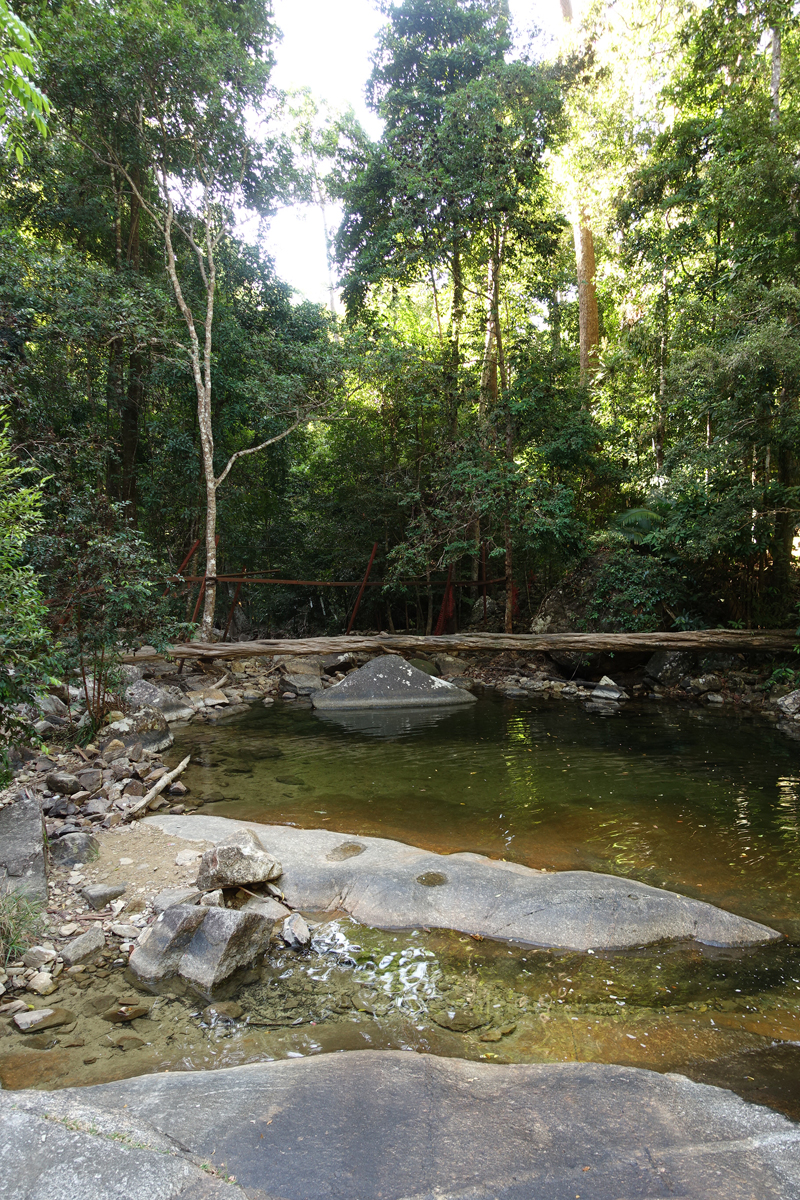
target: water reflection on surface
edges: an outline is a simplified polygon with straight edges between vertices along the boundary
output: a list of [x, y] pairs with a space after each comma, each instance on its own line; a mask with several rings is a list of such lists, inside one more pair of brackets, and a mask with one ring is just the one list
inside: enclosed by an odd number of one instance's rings
[[180, 733], [174, 754], [192, 753], [193, 763], [184, 777], [202, 811], [239, 818], [391, 837], [441, 852], [470, 850], [550, 869], [588, 869], [624, 875], [701, 898], [773, 925], [800, 940], [800, 747], [763, 721], [690, 709], [683, 711], [628, 707], [614, 720], [591, 714], [572, 704], [543, 701], [523, 705], [486, 700], [408, 729], [408, 715], [382, 726], [386, 713], [368, 729], [351, 728], [289, 705], [256, 709], [232, 724], [189, 727]]
[[124, 1030], [109, 1027], [97, 1010], [97, 992], [109, 1003], [131, 993], [122, 968], [82, 979], [61, 979], [58, 994], [48, 1000], [76, 1014], [75, 1028], [48, 1031], [40, 1048], [20, 1036], [0, 1047], [0, 1081], [5, 1088], [81, 1086], [154, 1071], [211, 1069], [264, 1060], [360, 1048], [400, 1049], [495, 1062], [598, 1061], [686, 1073], [697, 1079], [721, 1084], [800, 1119], [800, 1044], [799, 990], [800, 948], [784, 945], [725, 951], [691, 944], [637, 948], [626, 952], [586, 954], [537, 949], [475, 939], [446, 930], [376, 931], [345, 918], [319, 917], [310, 952], [298, 955], [278, 945], [238, 991], [234, 1010], [212, 1011], [189, 994], [169, 993], [150, 1000], [150, 1013]]
[[149, 1071], [221, 1067], [265, 1059], [367, 1047], [403, 1049], [499, 1062], [600, 1061], [682, 1073], [720, 1085], [800, 1119], [800, 747], [763, 722], [707, 712], [626, 708], [612, 720], [557, 702], [518, 704], [484, 701], [428, 722], [375, 720], [353, 725], [321, 719], [304, 707], [277, 705], [216, 726], [191, 726], [179, 732], [173, 756], [193, 755], [185, 778], [199, 811], [240, 818], [392, 837], [439, 852], [476, 851], [537, 867], [607, 871], [678, 890], [775, 926], [789, 936], [778, 944], [725, 951], [689, 943], [592, 954], [531, 949], [440, 930], [375, 931], [346, 918], [317, 914], [313, 951], [302, 956], [277, 947], [236, 997], [242, 1011], [233, 1019], [215, 1018], [188, 995], [158, 997], [149, 1017], [133, 1021], [134, 1043], [123, 1050], [90, 1003], [98, 987], [116, 1000], [131, 994], [131, 981], [113, 965], [82, 981], [63, 978], [50, 1002], [74, 1011], [77, 1023], [67, 1036], [56, 1029], [38, 1051], [18, 1036], [0, 1041], [0, 1082], [6, 1087], [92, 1084]]

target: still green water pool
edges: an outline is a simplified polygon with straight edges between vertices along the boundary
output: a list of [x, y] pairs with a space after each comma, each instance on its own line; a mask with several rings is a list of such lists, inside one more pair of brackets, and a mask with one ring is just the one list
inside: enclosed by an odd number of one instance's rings
[[252, 709], [243, 716], [178, 731], [170, 761], [193, 755], [185, 777], [191, 806], [216, 815], [395, 838], [443, 853], [471, 850], [541, 868], [603, 870], [695, 896], [771, 925], [787, 935], [781, 943], [732, 951], [682, 943], [587, 955], [478, 940], [446, 930], [379, 931], [363, 928], [342, 914], [309, 914], [315, 934], [311, 951], [301, 956], [277, 947], [237, 992], [234, 1018], [215, 1016], [190, 996], [174, 993], [156, 999], [148, 1017], [135, 1020], [126, 1047], [96, 1012], [98, 988], [108, 1004], [132, 992], [122, 962], [111, 961], [47, 999], [77, 1014], [70, 1036], [44, 1038], [38, 1076], [34, 1050], [0, 1056], [3, 1087], [84, 1085], [151, 1071], [207, 1069], [272, 1058], [370, 1047], [403, 1049], [498, 1062], [601, 1061], [675, 1072], [727, 1087], [800, 1120], [800, 746], [763, 721], [703, 711], [627, 706], [617, 717], [598, 716], [562, 702], [514, 703], [483, 699], [468, 710], [428, 717], [386, 713], [334, 721], [297, 704]]
[[627, 708], [611, 719], [563, 702], [513, 703], [483, 700], [466, 710], [415, 718], [403, 713], [352, 714], [335, 719], [287, 704], [255, 709], [233, 723], [189, 727], [180, 733], [175, 755], [192, 754], [192, 764], [183, 777], [205, 813], [264, 822], [331, 828], [345, 833], [390, 837], [444, 853], [466, 849], [540, 868], [607, 871], [694, 896], [773, 925], [800, 942], [800, 745], [765, 723], [694, 709]]

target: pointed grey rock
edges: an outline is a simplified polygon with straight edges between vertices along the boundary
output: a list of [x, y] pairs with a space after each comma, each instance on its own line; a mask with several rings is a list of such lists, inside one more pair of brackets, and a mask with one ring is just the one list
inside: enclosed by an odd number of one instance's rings
[[444, 680], [417, 669], [398, 655], [385, 655], [374, 659], [358, 670], [352, 672], [336, 685], [314, 695], [311, 700], [315, 708], [321, 710], [446, 706], [470, 704], [476, 702], [473, 695]]

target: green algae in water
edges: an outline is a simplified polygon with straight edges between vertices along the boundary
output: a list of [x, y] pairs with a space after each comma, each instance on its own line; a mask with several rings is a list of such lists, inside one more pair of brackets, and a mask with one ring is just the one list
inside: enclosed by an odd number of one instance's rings
[[[185, 993], [143, 998], [150, 1015], [110, 1029], [99, 1011], [135, 997], [122, 968], [80, 983], [67, 979], [46, 1003], [75, 1012], [74, 1028], [48, 1030], [47, 1049], [14, 1032], [0, 1040], [0, 1079], [5, 1087], [84, 1085], [154, 1071], [211, 1069], [262, 1060], [356, 1048], [400, 1049], [500, 1062], [607, 1061], [714, 1078], [729, 1062], [737, 1065], [726, 1085], [747, 1094], [749, 1088], [761, 1088], [756, 1098], [800, 1118], [800, 1071], [794, 1071], [795, 1086], [780, 1075], [771, 1048], [775, 1037], [800, 1036], [800, 947], [763, 947], [750, 951], [725, 951], [685, 944], [639, 948], [622, 953], [583, 954], [480, 941], [446, 930], [376, 931], [346, 918], [317, 923], [310, 952], [298, 954], [275, 942], [253, 981], [238, 989], [236, 1018], [221, 1017], [205, 1002]], [[759, 1064], [768, 1055], [772, 1084], [764, 1084]], [[800, 1068], [800, 1047], [784, 1046], [783, 1053], [795, 1056]]]

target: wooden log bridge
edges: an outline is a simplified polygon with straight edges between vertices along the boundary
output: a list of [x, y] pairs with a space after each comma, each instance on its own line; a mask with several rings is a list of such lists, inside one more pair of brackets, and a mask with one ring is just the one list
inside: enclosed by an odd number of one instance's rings
[[[793, 630], [753, 631], [725, 630], [654, 633], [559, 633], [547, 634], [461, 633], [450, 635], [351, 635], [297, 639], [284, 639], [229, 643], [192, 642], [170, 646], [166, 653], [173, 659], [238, 659], [279, 655], [320, 655], [353, 652], [383, 653], [432, 653], [497, 651], [510, 650], [522, 655], [553, 650], [587, 653], [604, 652], [653, 652], [660, 650], [751, 652], [792, 652], [800, 640], [800, 635]], [[151, 649], [145, 649], [124, 659], [128, 662], [140, 662], [164, 657]]]

